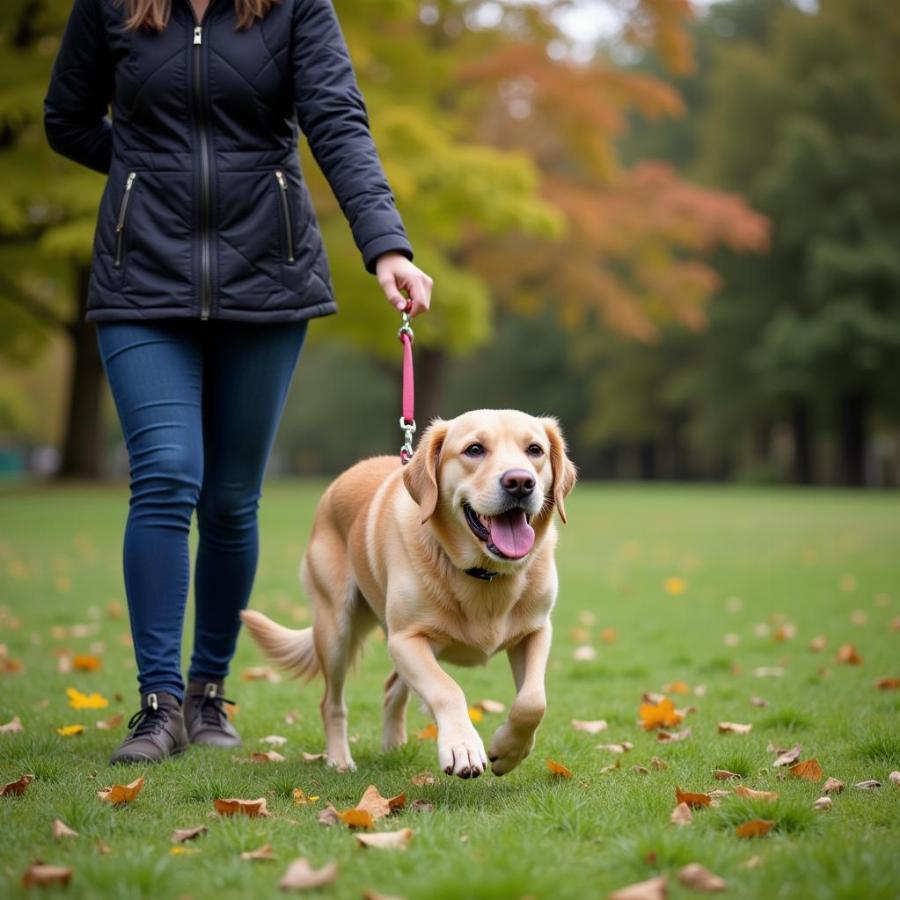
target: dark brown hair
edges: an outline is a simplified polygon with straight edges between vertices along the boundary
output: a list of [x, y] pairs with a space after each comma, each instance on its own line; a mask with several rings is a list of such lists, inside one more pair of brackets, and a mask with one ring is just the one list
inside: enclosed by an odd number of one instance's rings
[[[160, 31], [166, 27], [171, 13], [172, 0], [117, 0], [125, 4], [127, 17], [126, 28], [130, 30], [145, 28]], [[273, 6], [281, 2], [281, 0], [233, 0], [238, 28], [249, 28], [255, 20], [263, 18]]]

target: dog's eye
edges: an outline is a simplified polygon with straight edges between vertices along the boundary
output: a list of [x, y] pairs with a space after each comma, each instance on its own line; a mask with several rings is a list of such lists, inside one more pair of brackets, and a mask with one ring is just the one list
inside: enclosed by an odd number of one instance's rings
[[542, 456], [544, 452], [543, 448], [539, 444], [533, 443], [528, 446], [527, 451], [528, 455], [536, 457]]
[[466, 447], [464, 451], [464, 454], [470, 457], [482, 457], [485, 453], [485, 449], [483, 445], [479, 443], [473, 443]]

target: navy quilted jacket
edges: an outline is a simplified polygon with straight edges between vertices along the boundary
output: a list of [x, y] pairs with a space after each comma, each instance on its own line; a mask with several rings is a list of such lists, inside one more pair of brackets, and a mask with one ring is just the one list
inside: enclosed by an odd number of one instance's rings
[[101, 321], [191, 317], [267, 322], [301, 320], [336, 311], [329, 269], [316, 216], [299, 165], [297, 147], [300, 127], [339, 201], [368, 271], [385, 251], [412, 252], [369, 131], [368, 118], [331, 0], [284, 0], [250, 28], [237, 31], [232, 0], [212, 0], [201, 24], [196, 22], [190, 0], [172, 0], [171, 20], [163, 32], [123, 30], [124, 9], [116, 0], [75, 0], [45, 98], [45, 131], [55, 151], [108, 176], [97, 218], [86, 320]]

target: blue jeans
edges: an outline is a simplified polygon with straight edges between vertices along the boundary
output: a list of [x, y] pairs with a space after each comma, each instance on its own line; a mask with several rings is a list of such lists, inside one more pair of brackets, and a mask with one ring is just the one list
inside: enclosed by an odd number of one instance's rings
[[191, 517], [196, 508], [199, 536], [195, 573], [196, 623], [189, 678], [225, 678], [234, 652], [240, 625], [239, 613], [248, 603], [258, 561], [258, 507], [264, 471], [305, 335], [307, 323], [249, 324], [226, 321], [162, 320], [153, 322], [97, 323], [98, 345], [124, 434], [130, 461], [131, 491], [123, 554], [125, 584], [141, 692], [166, 691], [182, 699], [181, 641], [190, 574], [189, 537]]

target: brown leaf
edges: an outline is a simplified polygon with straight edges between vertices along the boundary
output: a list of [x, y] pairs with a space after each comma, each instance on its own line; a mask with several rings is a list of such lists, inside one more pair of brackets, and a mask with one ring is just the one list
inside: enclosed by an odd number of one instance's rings
[[596, 734], [606, 730], [609, 724], [604, 720], [585, 720], [571, 719], [571, 725], [575, 730], [585, 732], [591, 734]]
[[246, 861], [265, 861], [275, 859], [271, 844], [266, 844], [254, 850], [245, 851], [240, 854], [240, 859]]
[[480, 709], [487, 714], [500, 714], [504, 712], [506, 707], [502, 702], [490, 699], [483, 699], [476, 704], [476, 707]]
[[357, 834], [356, 839], [359, 845], [367, 848], [388, 849], [406, 849], [412, 839], [414, 833], [411, 828], [405, 828], [397, 831], [368, 834]]
[[394, 797], [388, 798], [383, 797], [375, 785], [369, 785], [363, 794], [355, 809], [364, 812], [368, 812], [374, 821], [388, 815], [395, 810], [402, 809], [406, 803], [406, 796], [402, 793]]
[[22, 732], [24, 729], [19, 717], [15, 716], [11, 721], [0, 726], [0, 733], [11, 733]]
[[752, 724], [744, 724], [728, 722], [720, 722], [718, 725], [718, 730], [720, 734], [730, 733], [743, 735], [749, 733], [752, 729]]
[[61, 819], [55, 819], [52, 824], [52, 835], [54, 839], [59, 840], [78, 836], [78, 833], [65, 824]]
[[366, 810], [361, 810], [353, 808], [344, 811], [338, 814], [340, 820], [350, 828], [374, 828], [374, 818], [370, 812]]
[[612, 892], [609, 896], [609, 900], [664, 900], [667, 896], [667, 879], [665, 875], [661, 875], [648, 880], [632, 884]]
[[685, 802], [679, 802], [673, 811], [670, 817], [670, 821], [674, 824], [680, 826], [684, 826], [692, 823], [693, 819], [693, 814], [689, 805]]
[[291, 862], [279, 883], [279, 887], [283, 890], [306, 890], [320, 887], [334, 881], [337, 876], [338, 870], [337, 864], [333, 861], [328, 863], [320, 869], [314, 869], [305, 858], [299, 858]]
[[[875, 687], [882, 690], [894, 690], [900, 688], [900, 678], [896, 677], [885, 677], [875, 681]], [[0, 727], [0, 731], [2, 731], [2, 727]]]
[[802, 746], [798, 744], [788, 750], [774, 750], [779, 754], [773, 763], [773, 767], [791, 766], [799, 760], [802, 750]]
[[683, 741], [688, 739], [692, 733], [692, 729], [689, 727], [682, 730], [672, 732], [661, 730], [657, 732], [656, 738], [658, 742], [663, 742], [674, 743]]
[[95, 847], [98, 853], [102, 855], [109, 855], [113, 850], [102, 839], [98, 837], [95, 841]]
[[214, 799], [214, 806], [217, 813], [228, 816], [237, 815], [244, 815], [250, 817], [269, 817], [266, 798], [262, 797], [252, 800], [234, 798], [220, 799]]
[[281, 676], [270, 667], [259, 666], [246, 668], [242, 673], [242, 679], [248, 681], [263, 680], [272, 683], [277, 683], [281, 681]]
[[11, 782], [0, 788], [0, 796], [7, 796], [20, 795], [24, 794], [28, 787], [34, 779], [34, 775], [30, 774], [25, 774], [15, 781]]
[[653, 756], [650, 761], [650, 768], [654, 770], [660, 771], [664, 770], [668, 768], [668, 764], [662, 759], [656, 756]]
[[690, 889], [702, 893], [713, 893], [726, 890], [727, 884], [725, 880], [714, 874], [698, 863], [691, 863], [679, 869], [677, 876], [680, 883]]
[[769, 833], [776, 824], [773, 820], [754, 819], [744, 823], [735, 829], [736, 836], [740, 838], [749, 838], [763, 836]]
[[830, 797], [826, 796], [820, 796], [813, 804], [813, 808], [820, 811], [826, 811], [832, 808], [833, 803]]
[[104, 720], [99, 720], [95, 723], [97, 728], [103, 730], [112, 730], [118, 727], [124, 720], [124, 715], [121, 713], [117, 713]]
[[844, 644], [839, 649], [836, 656], [837, 662], [850, 665], [861, 665], [862, 660], [853, 644]]
[[756, 790], [739, 784], [734, 791], [735, 795], [743, 797], [750, 800], [757, 800], [769, 802], [774, 802], [778, 800], [779, 796], [777, 792], [772, 791]]
[[596, 749], [603, 750], [617, 754], [623, 754], [629, 751], [633, 748], [633, 744], [629, 741], [625, 741], [620, 743], [606, 744], [596, 745]]
[[98, 798], [115, 806], [129, 803], [133, 801], [138, 795], [143, 787], [145, 782], [143, 777], [140, 777], [126, 785], [121, 785], [117, 784], [98, 792]]
[[426, 786], [436, 784], [436, 778], [431, 772], [425, 771], [415, 775], [410, 778], [410, 783], [415, 786]]
[[317, 820], [319, 824], [327, 827], [331, 827], [340, 823], [341, 820], [340, 813], [330, 804], [318, 814]]
[[573, 772], [566, 766], [551, 759], [546, 760], [547, 769], [553, 774], [570, 780], [573, 776]]
[[789, 770], [792, 777], [804, 780], [812, 781], [816, 782], [821, 780], [823, 776], [822, 768], [816, 759], [810, 759], [790, 765]]
[[409, 808], [411, 812], [430, 813], [434, 811], [434, 805], [425, 801], [420, 799], [416, 799], [412, 803]]
[[820, 652], [824, 650], [827, 643], [827, 639], [825, 635], [816, 635], [810, 642], [809, 649], [815, 652]]
[[74, 873], [74, 869], [70, 867], [47, 865], [40, 862], [35, 862], [24, 873], [21, 882], [24, 888], [43, 887], [53, 885], [68, 885]]
[[316, 802], [320, 799], [318, 796], [308, 795], [300, 788], [295, 788], [292, 792], [293, 804], [299, 806], [310, 805]]
[[881, 782], [876, 780], [866, 780], [855, 784], [854, 786], [857, 788], [870, 790], [873, 789], [877, 789], [882, 786]]
[[843, 792], [845, 786], [843, 782], [830, 776], [826, 781], [823, 787], [823, 793], [826, 794], [839, 793]]
[[183, 829], [177, 829], [173, 831], [170, 840], [174, 843], [179, 843], [193, 840], [202, 834], [207, 832], [208, 829], [206, 825]]
[[896, 785], [900, 786], [900, 771], [892, 771], [889, 775], [890, 782]]
[[769, 706], [768, 701], [758, 696], [751, 696], [750, 701], [751, 705], [758, 708], [764, 708]]
[[711, 805], [711, 797], [705, 793], [699, 793], [687, 792], [676, 786], [676, 799], [678, 803], [686, 803], [693, 808], [705, 807]]
[[743, 777], [737, 773], [722, 769], [717, 769], [713, 771], [715, 780], [739, 780]]
[[272, 750], [273, 751], [255, 751], [251, 753], [250, 761], [258, 763], [277, 762], [282, 762], [286, 761], [286, 757], [276, 751]]
[[309, 763], [313, 762], [322, 761], [325, 759], [325, 752], [315, 753], [309, 753], [304, 751], [301, 754], [303, 761]]
[[438, 735], [438, 729], [436, 723], [430, 723], [430, 724], [416, 733], [417, 740], [436, 740]]

